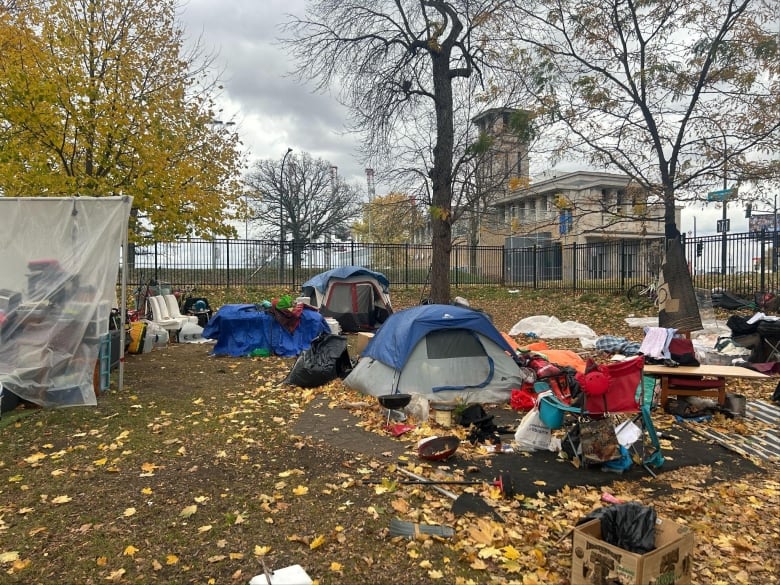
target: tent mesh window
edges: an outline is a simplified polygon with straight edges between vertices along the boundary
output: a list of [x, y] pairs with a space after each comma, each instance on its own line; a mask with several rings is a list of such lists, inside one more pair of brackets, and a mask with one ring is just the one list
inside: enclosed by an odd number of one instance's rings
[[484, 356], [486, 351], [477, 337], [471, 332], [464, 330], [445, 330], [430, 332], [425, 339], [426, 343], [427, 355], [429, 359], [445, 359]]

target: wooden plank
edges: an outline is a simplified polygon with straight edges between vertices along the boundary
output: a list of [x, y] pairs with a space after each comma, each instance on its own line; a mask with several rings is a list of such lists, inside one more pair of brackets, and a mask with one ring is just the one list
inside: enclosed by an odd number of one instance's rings
[[644, 367], [644, 373], [648, 375], [673, 376], [707, 376], [733, 378], [755, 378], [760, 379], [769, 378], [766, 374], [746, 368], [738, 366], [712, 365], [704, 365], [696, 367], [688, 366], [666, 367], [668, 366], [646, 364]]

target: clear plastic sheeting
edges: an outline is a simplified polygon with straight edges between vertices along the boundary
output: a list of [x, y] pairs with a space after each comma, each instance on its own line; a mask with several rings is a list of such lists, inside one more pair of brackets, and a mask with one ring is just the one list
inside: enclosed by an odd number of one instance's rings
[[598, 338], [596, 334], [589, 326], [573, 321], [568, 321], [562, 322], [554, 316], [538, 315], [524, 318], [515, 324], [509, 331], [509, 336], [515, 336], [532, 333], [537, 337], [544, 339], [563, 338], [570, 338], [593, 339]]
[[44, 407], [96, 405], [93, 378], [102, 340], [106, 339], [111, 309], [116, 303], [116, 284], [122, 244], [133, 199], [127, 197], [19, 198], [0, 198], [0, 381], [6, 389], [23, 399]]

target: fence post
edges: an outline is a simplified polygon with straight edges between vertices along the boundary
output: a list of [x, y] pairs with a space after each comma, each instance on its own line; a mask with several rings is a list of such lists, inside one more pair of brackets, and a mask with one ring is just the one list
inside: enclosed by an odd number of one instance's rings
[[577, 272], [578, 268], [577, 255], [577, 244], [578, 243], [574, 242], [571, 247], [572, 259], [572, 289], [575, 293], [577, 290]]
[[409, 265], [410, 245], [407, 241], [404, 246], [405, 255], [404, 260], [404, 282], [408, 287], [409, 279]]
[[506, 246], [501, 244], [500, 250], [501, 254], [500, 259], [501, 277], [500, 278], [501, 286], [506, 286]]
[[532, 259], [533, 277], [533, 287], [535, 291], [538, 287], [538, 260], [539, 248], [537, 244], [534, 244], [532, 249], [533, 249]]
[[230, 239], [226, 237], [225, 241], [226, 247], [226, 287], [230, 289], [231, 283], [230, 257]]
[[159, 275], [158, 252], [158, 243], [156, 240], [154, 243], [154, 279], [158, 281], [159, 283]]

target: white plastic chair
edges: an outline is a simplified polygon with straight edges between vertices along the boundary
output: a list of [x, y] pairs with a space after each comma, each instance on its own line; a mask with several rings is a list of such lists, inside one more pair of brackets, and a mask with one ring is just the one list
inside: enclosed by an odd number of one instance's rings
[[176, 337], [180, 329], [187, 320], [185, 319], [173, 319], [168, 312], [167, 305], [163, 297], [159, 296], [148, 296], [147, 301], [151, 310], [152, 317], [151, 321], [169, 331], [172, 337]]
[[180, 312], [177, 298], [172, 294], [166, 294], [162, 296], [167, 307], [169, 316], [174, 319], [184, 319], [184, 323], [188, 322], [197, 324], [198, 320], [197, 316], [183, 315]]

